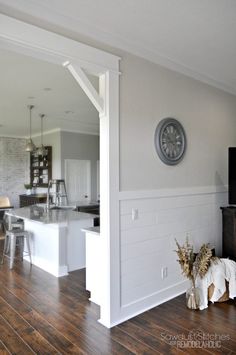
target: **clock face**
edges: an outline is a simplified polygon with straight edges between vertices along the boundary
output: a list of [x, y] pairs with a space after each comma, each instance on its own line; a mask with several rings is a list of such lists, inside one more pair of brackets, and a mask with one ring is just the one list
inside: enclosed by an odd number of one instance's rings
[[182, 159], [184, 155], [186, 147], [186, 138], [184, 130], [182, 126], [176, 119], [170, 118], [166, 118], [161, 120], [158, 125], [155, 132], [155, 145], [157, 153], [161, 160], [166, 164], [171, 165], [175, 165], [179, 163]]

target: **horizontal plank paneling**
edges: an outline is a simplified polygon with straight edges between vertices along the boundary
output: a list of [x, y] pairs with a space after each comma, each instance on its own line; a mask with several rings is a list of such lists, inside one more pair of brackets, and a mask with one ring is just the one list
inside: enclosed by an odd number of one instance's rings
[[[120, 243], [121, 247], [120, 251], [121, 265], [121, 303], [123, 307], [131, 303], [139, 302], [139, 300], [169, 288], [171, 298], [171, 287], [176, 283], [181, 282], [182, 278], [180, 268], [176, 260], [177, 256], [174, 251], [176, 248], [175, 237], [180, 243], [184, 243], [187, 235], [196, 252], [203, 243], [210, 243], [215, 246], [218, 254], [221, 254], [221, 215], [220, 206], [226, 204], [227, 200], [227, 193], [212, 193], [199, 195], [169, 196], [159, 198], [155, 197], [151, 198], [123, 199], [120, 202], [120, 220], [121, 228]], [[162, 280], [162, 268], [167, 268], [168, 276]], [[132, 209], [137, 209], [137, 218], [133, 220], [132, 215]]]

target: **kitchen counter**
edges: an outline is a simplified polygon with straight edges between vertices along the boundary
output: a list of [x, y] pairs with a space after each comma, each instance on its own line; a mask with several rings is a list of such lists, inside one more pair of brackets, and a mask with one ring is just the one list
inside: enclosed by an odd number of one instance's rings
[[[23, 219], [25, 228], [30, 234], [30, 243], [32, 259], [33, 264], [57, 277], [68, 275], [68, 272], [83, 268], [85, 267], [85, 236], [81, 229], [93, 227], [95, 215], [73, 211], [72, 208], [60, 209], [54, 209], [46, 210], [46, 205], [33, 205], [26, 207], [7, 211], [6, 213], [10, 218], [14, 217]], [[25, 255], [24, 259], [29, 261], [29, 257]]]
[[94, 226], [96, 227], [85, 228], [82, 230], [83, 232], [88, 233], [94, 234], [98, 236], [100, 235], [100, 226]]
[[45, 204], [33, 205], [17, 209], [13, 209], [6, 212], [6, 214], [13, 217], [20, 218], [25, 220], [29, 220], [46, 224], [59, 224], [61, 225], [69, 222], [70, 221], [76, 221], [94, 218], [98, 216], [87, 213], [78, 212], [73, 210], [73, 206], [63, 209], [51, 209], [47, 210]]

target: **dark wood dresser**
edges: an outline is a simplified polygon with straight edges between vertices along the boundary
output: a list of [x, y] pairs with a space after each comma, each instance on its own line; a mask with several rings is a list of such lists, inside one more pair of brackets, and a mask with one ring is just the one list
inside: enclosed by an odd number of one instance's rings
[[223, 257], [229, 257], [232, 259], [236, 260], [236, 207], [221, 207], [223, 220], [222, 221], [223, 238], [222, 251]]
[[20, 207], [25, 207], [36, 204], [41, 203], [46, 203], [47, 195], [45, 194], [33, 194], [29, 195], [24, 194], [20, 195], [19, 196]]

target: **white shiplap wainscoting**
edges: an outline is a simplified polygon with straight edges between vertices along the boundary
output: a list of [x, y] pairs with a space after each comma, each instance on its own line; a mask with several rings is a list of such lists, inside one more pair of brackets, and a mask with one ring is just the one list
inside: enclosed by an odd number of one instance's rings
[[181, 274], [180, 267], [177, 261], [175, 238], [182, 244], [185, 240], [187, 234], [197, 252], [202, 243], [211, 243], [216, 249], [217, 254], [221, 255], [222, 233], [221, 211], [219, 207], [227, 205], [227, 187], [198, 187], [200, 188], [164, 190], [120, 192], [120, 220], [121, 232], [120, 236], [121, 308], [121, 315], [124, 319], [148, 309], [186, 291], [187, 283]]

